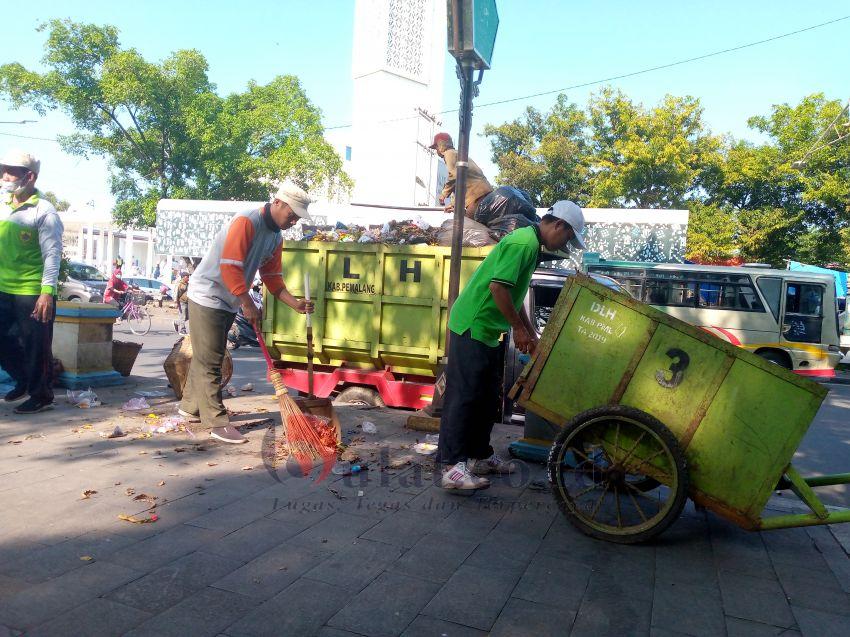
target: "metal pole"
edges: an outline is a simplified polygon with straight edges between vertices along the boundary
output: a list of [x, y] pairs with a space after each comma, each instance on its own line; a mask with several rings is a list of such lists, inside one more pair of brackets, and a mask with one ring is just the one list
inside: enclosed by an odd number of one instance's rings
[[[456, 182], [454, 194], [454, 219], [449, 280], [448, 307], [449, 312], [458, 295], [461, 264], [465, 207], [466, 185], [469, 143], [469, 135], [471, 128], [471, 116], [474, 85], [473, 78], [474, 69], [470, 63], [463, 63], [460, 67], [462, 94], [462, 105], [460, 113], [460, 125], [456, 171]], [[448, 348], [448, 334], [445, 342]]]

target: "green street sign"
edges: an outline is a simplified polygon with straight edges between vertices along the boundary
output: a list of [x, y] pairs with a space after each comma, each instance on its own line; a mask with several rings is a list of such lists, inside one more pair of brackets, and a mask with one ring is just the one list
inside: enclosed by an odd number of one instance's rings
[[448, 44], [449, 52], [460, 61], [471, 62], [476, 69], [490, 69], [499, 21], [496, 0], [447, 0], [448, 36]]

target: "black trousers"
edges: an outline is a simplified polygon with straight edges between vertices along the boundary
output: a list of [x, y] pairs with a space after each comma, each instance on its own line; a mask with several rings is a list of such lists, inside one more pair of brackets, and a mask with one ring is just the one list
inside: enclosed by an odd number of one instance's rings
[[13, 379], [17, 385], [25, 387], [29, 396], [46, 401], [52, 401], [54, 397], [52, 388], [53, 374], [52, 344], [53, 328], [53, 319], [46, 323], [41, 323], [31, 317], [39, 295], [14, 295], [0, 292], [0, 365]]
[[452, 333], [450, 337], [449, 358], [446, 373], [446, 386], [440, 428], [437, 462], [448, 465], [467, 460], [489, 458], [493, 453], [490, 438], [500, 397], [503, 371], [502, 347], [491, 347], [472, 338], [467, 330], [463, 335]]

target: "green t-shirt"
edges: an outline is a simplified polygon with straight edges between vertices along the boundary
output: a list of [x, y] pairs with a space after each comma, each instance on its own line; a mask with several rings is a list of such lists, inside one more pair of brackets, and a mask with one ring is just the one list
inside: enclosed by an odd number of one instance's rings
[[496, 305], [489, 288], [490, 282], [495, 281], [509, 287], [514, 307], [519, 311], [529, 286], [532, 275], [537, 266], [541, 243], [538, 230], [534, 225], [511, 232], [501, 240], [479, 266], [456, 300], [452, 308], [448, 324], [451, 331], [461, 335], [468, 329], [472, 338], [492, 347], [497, 346], [502, 333], [509, 331], [510, 325]]

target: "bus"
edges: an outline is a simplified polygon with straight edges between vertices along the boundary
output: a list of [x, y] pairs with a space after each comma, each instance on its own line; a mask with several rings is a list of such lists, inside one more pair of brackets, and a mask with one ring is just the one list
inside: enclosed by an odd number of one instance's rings
[[838, 314], [834, 280], [832, 275], [757, 267], [737, 267], [627, 262], [602, 260], [584, 265], [587, 272], [611, 277], [618, 282], [634, 297], [686, 322], [696, 325], [718, 337], [761, 356], [767, 360], [802, 375], [832, 377], [836, 366], [841, 359]]

